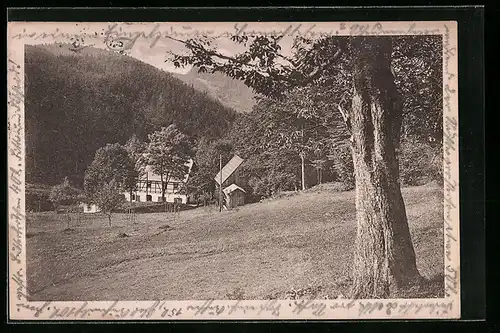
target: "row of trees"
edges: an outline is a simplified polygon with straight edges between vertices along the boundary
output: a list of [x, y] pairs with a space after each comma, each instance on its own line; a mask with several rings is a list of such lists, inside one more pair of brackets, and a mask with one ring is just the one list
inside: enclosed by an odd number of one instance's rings
[[148, 135], [148, 142], [142, 142], [134, 135], [123, 146], [117, 143], [104, 146], [97, 151], [93, 161], [85, 172], [84, 187], [87, 202], [95, 204], [107, 215], [111, 224], [111, 213], [123, 202], [121, 193], [129, 192], [132, 199], [132, 193], [137, 189], [138, 178], [146, 171], [146, 166], [150, 167], [152, 172], [160, 176], [161, 184], [162, 198], [164, 202], [167, 185], [172, 178], [182, 179], [188, 171], [187, 163], [191, 157], [191, 143], [188, 137], [179, 130], [174, 123]]
[[[344, 183], [344, 188], [353, 188], [355, 184], [354, 163], [351, 148], [348, 111], [351, 107], [353, 70], [352, 61], [348, 51], [336, 56], [337, 50], [329, 55], [338, 57], [335, 63], [313, 82], [292, 84], [289, 89], [273, 92], [271, 88], [256, 86], [256, 90], [264, 89], [251, 113], [243, 115], [235, 120], [230, 132], [221, 140], [210, 145], [201, 142], [199, 146], [211, 160], [205, 164], [206, 157], [198, 158], [210, 175], [216, 172], [215, 156], [222, 152], [224, 157], [227, 149], [220, 151], [212, 148], [222, 143], [247, 160], [243, 166], [247, 185], [247, 192], [259, 197], [268, 196], [283, 190], [304, 189], [308, 186], [334, 180]], [[439, 38], [435, 36], [415, 37], [392, 37], [393, 48], [391, 58], [390, 72], [399, 94], [401, 130], [398, 165], [400, 169], [399, 177], [403, 185], [416, 185], [433, 180], [441, 180], [440, 148], [442, 144], [441, 58]], [[183, 57], [176, 58], [180, 62], [193, 63], [206, 70], [228, 71], [229, 66], [243, 79], [252, 72], [253, 65], [242, 64], [240, 60], [219, 65], [212, 49], [212, 60]], [[346, 46], [348, 37], [335, 41], [324, 41], [316, 47]], [[190, 40], [186, 42], [196, 51], [203, 52], [205, 45]], [[254, 69], [254, 75], [272, 88], [274, 83], [268, 83]], [[275, 73], [278, 82], [288, 81]], [[192, 190], [196, 191], [199, 184], [193, 182]], [[252, 58], [248, 50], [242, 57]], [[211, 177], [206, 175], [208, 188]], [[299, 40], [303, 46], [309, 41]], [[314, 54], [317, 58], [327, 56]]]
[[106, 214], [111, 225], [111, 214], [123, 204], [123, 192], [131, 193], [136, 190], [138, 179], [145, 171], [146, 166], [150, 166], [152, 171], [161, 177], [162, 198], [164, 198], [168, 182], [173, 178], [183, 178], [187, 171], [188, 166], [186, 165], [191, 157], [190, 141], [188, 137], [179, 130], [175, 124], [170, 125], [148, 135], [148, 142], [143, 142], [134, 135], [123, 145], [118, 143], [108, 144], [98, 149], [92, 162], [85, 172], [83, 193], [72, 186], [67, 178], [60, 184], [52, 187], [49, 198], [54, 204], [56, 211], [60, 204], [84, 201], [89, 204], [94, 204], [98, 206], [102, 213]]
[[[345, 189], [351, 189], [355, 186], [354, 168], [349, 139], [349, 134], [337, 113], [331, 111], [331, 106], [322, 99], [323, 94], [310, 86], [298, 88], [286, 93], [286, 98], [279, 100], [267, 97], [259, 97], [253, 111], [238, 118], [226, 136], [217, 141], [200, 140], [197, 145], [195, 159], [197, 166], [189, 184], [189, 192], [203, 196], [214, 191], [213, 175], [217, 174], [219, 166], [218, 157], [221, 153], [225, 164], [235, 152], [245, 159], [242, 169], [242, 178], [246, 191], [256, 199], [271, 196], [281, 191], [304, 189], [313, 185], [331, 181], [342, 182]], [[417, 132], [414, 126], [404, 117], [407, 129], [402, 137], [399, 152], [400, 180], [403, 185], [417, 185], [440, 178], [440, 145], [429, 138], [429, 133]]]

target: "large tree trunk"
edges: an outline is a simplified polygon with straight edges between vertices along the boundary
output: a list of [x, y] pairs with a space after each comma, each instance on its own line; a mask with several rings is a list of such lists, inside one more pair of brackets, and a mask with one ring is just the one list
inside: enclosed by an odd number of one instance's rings
[[356, 183], [357, 235], [355, 245], [352, 297], [357, 298], [386, 298], [394, 295], [394, 291], [421, 280], [418, 271], [399, 182], [399, 170], [397, 154], [399, 149], [402, 111], [398, 99], [398, 93], [391, 70], [391, 58], [392, 46], [390, 37], [358, 37], [353, 39], [351, 46], [354, 59], [354, 89], [350, 119], [352, 138], [352, 149]]

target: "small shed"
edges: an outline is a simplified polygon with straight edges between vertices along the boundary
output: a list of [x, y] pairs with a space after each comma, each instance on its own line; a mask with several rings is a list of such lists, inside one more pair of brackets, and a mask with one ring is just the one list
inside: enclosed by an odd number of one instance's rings
[[232, 184], [227, 187], [223, 189], [224, 194], [226, 198], [226, 205], [228, 209], [231, 208], [244, 205], [245, 203], [245, 190], [235, 184]]
[[240, 180], [240, 168], [244, 160], [240, 157], [238, 155], [234, 155], [231, 159], [214, 178], [215, 181], [220, 190], [221, 187], [224, 194], [223, 199], [224, 203], [225, 202], [224, 206], [228, 209], [243, 205], [244, 205], [245, 201], [245, 196], [246, 192], [237, 184], [241, 185]]

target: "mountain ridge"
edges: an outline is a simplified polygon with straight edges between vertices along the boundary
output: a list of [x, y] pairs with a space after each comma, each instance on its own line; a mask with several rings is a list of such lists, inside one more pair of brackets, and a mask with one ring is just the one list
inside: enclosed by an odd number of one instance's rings
[[231, 78], [222, 73], [214, 72], [216, 73], [199, 72], [197, 67], [193, 67], [190, 71], [184, 74], [176, 73], [172, 73], [173, 76], [194, 87], [195, 89], [209, 93], [212, 97], [217, 98], [220, 102], [236, 111], [236, 112], [247, 113], [251, 112], [256, 102], [255, 99], [256, 94], [254, 92], [251, 88], [246, 86], [242, 81]]

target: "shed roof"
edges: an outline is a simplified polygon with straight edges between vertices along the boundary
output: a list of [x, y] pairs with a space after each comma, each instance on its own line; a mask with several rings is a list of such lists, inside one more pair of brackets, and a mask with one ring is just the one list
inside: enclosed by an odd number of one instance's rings
[[247, 192], [242, 188], [233, 183], [227, 187], [223, 189], [223, 191], [225, 194], [229, 194], [237, 190], [240, 190], [245, 193]]
[[[232, 159], [222, 168], [222, 183], [224, 183], [236, 170], [243, 162], [244, 160], [240, 157], [238, 155], [234, 155]], [[214, 179], [217, 183], [218, 184], [220, 185], [221, 172], [218, 172]]]

